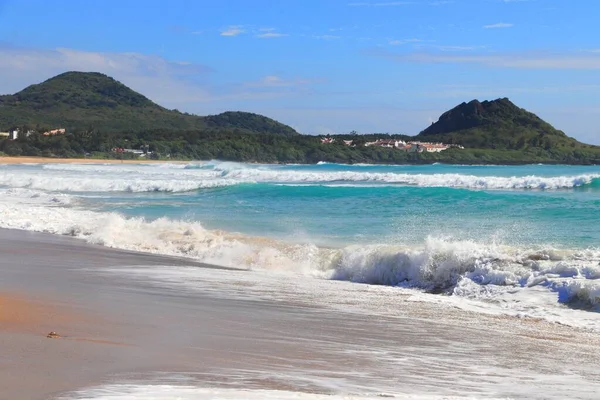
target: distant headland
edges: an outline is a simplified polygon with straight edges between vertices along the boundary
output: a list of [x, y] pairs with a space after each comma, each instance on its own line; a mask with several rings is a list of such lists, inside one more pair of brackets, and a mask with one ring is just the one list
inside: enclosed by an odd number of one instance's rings
[[0, 155], [39, 157], [149, 159], [218, 159], [234, 161], [272, 163], [315, 163], [321, 161], [344, 163], [378, 163], [403, 164], [407, 163], [518, 164], [535, 163], [600, 164], [600, 147], [582, 143], [558, 130], [534, 114], [518, 107], [506, 98], [482, 102], [475, 100], [461, 104], [441, 115], [439, 120], [416, 135], [360, 134], [354, 132], [323, 137], [299, 134], [291, 127], [261, 115], [243, 112], [229, 112], [203, 117], [164, 108], [112, 78], [96, 72], [67, 72], [36, 85], [32, 85], [15, 94], [0, 96]]

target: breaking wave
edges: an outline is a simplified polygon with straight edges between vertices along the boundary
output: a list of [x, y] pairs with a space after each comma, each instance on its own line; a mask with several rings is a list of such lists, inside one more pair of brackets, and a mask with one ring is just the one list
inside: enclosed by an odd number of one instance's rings
[[531, 311], [536, 300], [527, 305], [531, 298], [526, 294], [541, 290], [552, 298], [550, 308], [563, 304], [588, 310], [600, 310], [600, 249], [577, 250], [545, 248], [521, 248], [504, 246], [500, 244], [450, 240], [430, 237], [417, 247], [391, 243], [384, 245], [353, 245], [340, 248], [324, 248], [309, 244], [292, 244], [272, 239], [205, 229], [200, 223], [163, 218], [152, 220], [125, 217], [121, 214], [83, 210], [71, 207], [48, 207], [56, 204], [56, 196], [37, 196], [35, 192], [11, 189], [12, 193], [3, 193], [5, 198], [21, 198], [33, 200], [28, 202], [0, 201], [0, 227], [26, 230], [72, 236], [92, 243], [115, 248], [190, 258], [213, 264], [237, 268], [290, 272], [306, 276], [370, 284], [396, 286], [499, 304], [506, 307]]
[[98, 165], [68, 164], [44, 165], [42, 169], [0, 170], [0, 185], [9, 187], [68, 192], [188, 192], [202, 189], [235, 185], [261, 183], [285, 185], [322, 185], [341, 184], [358, 187], [367, 185], [388, 186], [444, 187], [453, 188], [503, 190], [548, 190], [569, 189], [585, 187], [600, 188], [600, 174], [584, 174], [580, 175], [547, 177], [543, 176], [479, 176], [454, 173], [418, 174], [391, 172], [369, 172], [356, 170], [338, 171], [295, 169], [288, 169], [276, 166], [251, 166], [246, 164], [219, 162], [198, 164], [118, 165]]
[[600, 182], [600, 175], [561, 176], [557, 177], [542, 177], [536, 176], [514, 177], [482, 176], [455, 174], [414, 174], [392, 173], [359, 172], [351, 171], [323, 172], [287, 171], [244, 169], [227, 172], [224, 177], [244, 182], [289, 183], [310, 183], [317, 184], [342, 182], [349, 183], [371, 183], [418, 186], [423, 187], [442, 187], [480, 189], [567, 189], [584, 186], [596, 181]]
[[80, 178], [72, 176], [53, 176], [31, 173], [0, 173], [0, 185], [15, 188], [24, 188], [58, 192], [187, 192], [207, 188], [222, 187], [237, 184], [231, 180], [207, 177], [199, 180], [192, 177], [185, 179], [166, 176], [162, 179], [156, 177], [150, 178], [143, 176], [134, 176], [130, 177], [124, 176], [87, 176]]
[[[150, 400], [206, 400], [229, 399], [264, 400], [377, 400], [383, 397], [394, 397], [383, 395], [339, 395], [296, 392], [278, 390], [206, 388], [187, 385], [155, 384], [110, 384], [98, 387], [85, 389], [60, 397], [59, 400], [79, 400], [83, 399], [94, 400], [120, 400], [127, 399]], [[409, 399], [418, 400], [431, 400], [442, 399], [442, 396], [411, 395]], [[452, 397], [443, 396], [443, 399], [453, 400]], [[461, 400], [457, 396], [454, 400]]]

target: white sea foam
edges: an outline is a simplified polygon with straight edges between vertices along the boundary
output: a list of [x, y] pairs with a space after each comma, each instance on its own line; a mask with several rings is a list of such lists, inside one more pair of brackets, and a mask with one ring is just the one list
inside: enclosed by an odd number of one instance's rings
[[18, 201], [21, 204], [35, 204], [49, 206], [65, 206], [73, 204], [77, 200], [75, 197], [61, 193], [50, 193], [43, 191], [21, 188], [9, 188], [7, 189], [0, 189], [0, 197], [2, 198], [0, 201], [11, 202], [13, 203]]
[[[231, 400], [236, 399], [259, 400], [373, 400], [396, 396], [386, 394], [379, 394], [363, 396], [349, 395], [332, 395], [270, 390], [251, 390], [204, 388], [186, 385], [136, 384], [112, 384], [80, 391], [58, 398], [62, 400], [124, 400], [128, 399], [149, 400]], [[404, 395], [400, 397], [409, 400], [458, 400], [477, 399], [474, 397], [443, 396], [429, 395]], [[486, 399], [494, 400], [492, 398], [486, 397]]]
[[55, 164], [19, 169], [9, 168], [0, 170], [0, 186], [37, 189], [50, 191], [85, 192], [113, 192], [117, 191], [134, 192], [149, 192], [154, 191], [181, 192], [246, 183], [294, 184], [313, 185], [332, 185], [342, 184], [350, 186], [376, 185], [380, 186], [397, 185], [427, 187], [441, 187], [479, 189], [508, 189], [513, 190], [532, 189], [545, 190], [568, 189], [589, 185], [596, 179], [600, 179], [600, 174], [586, 174], [571, 176], [542, 177], [538, 176], [480, 176], [450, 173], [438, 174], [417, 174], [386, 172], [291, 170], [270, 166], [220, 162], [212, 162], [200, 164], [103, 165], [71, 164]]
[[0, 185], [16, 188], [26, 188], [58, 192], [154, 192], [158, 191], [165, 192], [185, 192], [205, 188], [228, 186], [239, 183], [228, 179], [221, 179], [214, 177], [206, 177], [202, 179], [193, 179], [196, 177], [188, 177], [154, 176], [150, 179], [144, 176], [135, 176], [99, 175], [91, 176], [87, 174], [83, 176], [69, 175], [70, 176], [45, 175], [37, 173], [26, 172], [16, 173], [12, 172], [8, 173], [2, 172], [0, 176]]
[[[413, 288], [430, 292], [441, 292], [452, 297], [482, 301], [502, 308], [509, 313], [543, 317], [551, 316], [553, 320], [569, 323], [557, 309], [575, 312], [562, 304], [594, 310], [600, 306], [600, 251], [591, 249], [583, 251], [517, 248], [495, 244], [429, 238], [422, 246], [410, 247], [399, 244], [348, 246], [340, 249], [328, 249], [309, 244], [292, 244], [270, 239], [205, 229], [199, 222], [180, 221], [163, 218], [150, 221], [140, 218], [127, 218], [119, 214], [98, 212], [63, 206], [72, 204], [73, 197], [50, 194], [29, 189], [4, 189], [0, 202], [0, 227], [68, 235], [110, 247], [168, 255], [188, 257], [205, 262], [231, 267], [295, 273], [300, 275], [362, 283]], [[596, 322], [584, 320], [583, 326], [596, 328]], [[542, 308], [536, 306], [542, 298]], [[597, 325], [600, 330], [600, 318]]]
[[504, 177], [490, 176], [484, 177], [472, 175], [452, 174], [422, 174], [384, 173], [345, 171], [325, 172], [288, 171], [245, 169], [228, 171], [225, 177], [243, 182], [294, 183], [314, 183], [318, 184], [336, 182], [371, 183], [405, 185], [427, 187], [443, 187], [481, 189], [562, 189], [583, 186], [591, 183], [595, 179], [600, 178], [600, 175], [591, 175], [548, 177], [529, 176], [521, 177]]
[[[389, 173], [292, 171], [278, 167], [232, 163], [209, 162], [186, 169], [181, 164], [137, 165], [81, 165], [73, 164], [1, 168], [0, 185], [10, 186], [0, 190], [0, 227], [70, 235], [94, 243], [117, 248], [193, 258], [200, 261], [238, 268], [291, 272], [311, 276], [362, 283], [413, 288], [429, 292], [441, 292], [453, 298], [476, 300], [496, 305], [507, 312], [545, 317], [564, 322], [564, 315], [555, 311], [568, 306], [600, 311], [600, 250], [581, 251], [509, 247], [491, 243], [445, 240], [431, 237], [420, 246], [411, 246], [390, 242], [384, 245], [349, 246], [341, 249], [328, 249], [309, 244], [297, 244], [206, 229], [198, 222], [178, 221], [164, 218], [150, 221], [142, 218], [127, 218], [117, 213], [103, 213], [77, 208], [78, 200], [72, 193], [127, 191], [133, 192], [162, 191], [179, 192], [246, 182], [268, 182], [287, 185], [325, 184], [334, 186], [359, 184], [371, 186], [384, 182], [401, 182], [425, 186], [477, 187], [482, 188], [567, 188], [591, 182], [595, 175], [584, 175], [577, 177], [480, 177], [452, 174], [416, 175]], [[595, 327], [595, 323], [584, 322], [585, 326]]]

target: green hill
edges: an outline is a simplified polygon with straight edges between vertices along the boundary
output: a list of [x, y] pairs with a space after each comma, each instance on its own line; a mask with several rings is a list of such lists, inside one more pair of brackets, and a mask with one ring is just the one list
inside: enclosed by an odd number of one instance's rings
[[439, 120], [420, 133], [416, 138], [429, 141], [437, 141], [462, 145], [469, 148], [515, 150], [520, 150], [530, 148], [541, 148], [547, 150], [559, 150], [563, 148], [590, 147], [568, 136], [534, 114], [518, 107], [506, 98], [490, 101], [482, 101], [474, 100], [468, 103], [463, 103], [441, 115]]
[[39, 84], [32, 85], [13, 95], [0, 96], [0, 129], [7, 129], [13, 126], [37, 126], [49, 128], [63, 127], [73, 130], [92, 128], [107, 132], [131, 132], [160, 129], [182, 130], [235, 129], [245, 133], [269, 133], [290, 136], [298, 133], [290, 127], [263, 116], [241, 112], [229, 112], [215, 116], [203, 117], [182, 113], [162, 107], [117, 81], [101, 73], [67, 72]]
[[[202, 117], [165, 109], [113, 79], [98, 73], [68, 72], [37, 85], [33, 85], [14, 95], [0, 96], [0, 130], [16, 127], [39, 132], [13, 140], [0, 138], [0, 154], [57, 157], [136, 158], [135, 152], [114, 152], [115, 147], [145, 151], [144, 157], [156, 159], [218, 159], [232, 161], [271, 163], [315, 163], [321, 161], [341, 163], [410, 164], [448, 163], [455, 164], [518, 164], [541, 163], [600, 164], [600, 147], [583, 144], [559, 131], [535, 115], [516, 106], [506, 98], [490, 101], [463, 103], [441, 115], [439, 120], [415, 137], [383, 134], [359, 135], [354, 133], [336, 136], [333, 144], [323, 144], [319, 136], [301, 135], [290, 127], [260, 115], [242, 112], [227, 112], [217, 115]], [[375, 146], [364, 146], [368, 142], [390, 138], [461, 144], [438, 153], [419, 153]], [[67, 135], [41, 136], [44, 128], [67, 128]], [[345, 145], [344, 140], [352, 140], [352, 146]]]

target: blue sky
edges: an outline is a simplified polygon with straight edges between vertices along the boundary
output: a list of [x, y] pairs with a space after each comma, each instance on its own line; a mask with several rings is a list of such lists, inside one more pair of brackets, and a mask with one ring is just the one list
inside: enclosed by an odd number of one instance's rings
[[257, 112], [277, 119], [309, 134], [356, 131], [416, 134], [438, 118], [442, 112], [465, 100], [507, 97], [580, 140], [600, 144], [600, 29], [596, 18], [600, 13], [600, 0], [235, 0], [158, 1], [0, 0], [0, 93], [12, 93], [64, 71], [73, 70], [105, 72], [166, 107], [203, 115], [232, 110]]

